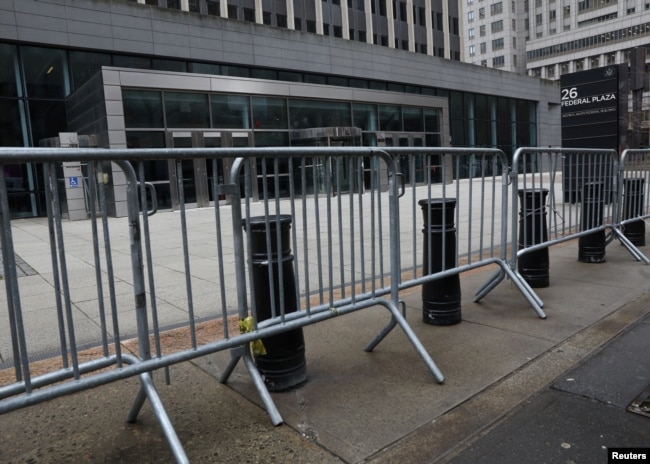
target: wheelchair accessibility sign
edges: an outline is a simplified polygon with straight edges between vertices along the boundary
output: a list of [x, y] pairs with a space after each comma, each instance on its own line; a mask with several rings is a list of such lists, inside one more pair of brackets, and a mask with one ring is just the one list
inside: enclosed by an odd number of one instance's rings
[[69, 187], [71, 188], [75, 188], [79, 187], [79, 181], [78, 177], [70, 177], [69, 180]]

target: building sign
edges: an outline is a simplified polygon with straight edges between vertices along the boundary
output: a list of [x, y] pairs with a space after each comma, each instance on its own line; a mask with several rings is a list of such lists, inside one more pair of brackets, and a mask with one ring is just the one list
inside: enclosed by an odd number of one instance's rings
[[591, 148], [618, 149], [619, 143], [619, 66], [609, 66], [590, 70], [562, 75], [560, 80], [561, 90], [562, 146], [569, 148]]

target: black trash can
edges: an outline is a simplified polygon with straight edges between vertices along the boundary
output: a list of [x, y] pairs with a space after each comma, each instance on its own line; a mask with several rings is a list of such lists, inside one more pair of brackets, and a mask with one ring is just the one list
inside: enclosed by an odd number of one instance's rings
[[[519, 189], [518, 194], [520, 202], [518, 246], [519, 250], [548, 241], [548, 231], [545, 204], [549, 189]], [[549, 286], [549, 248], [545, 248], [523, 254], [518, 259], [518, 271], [531, 288], [543, 288]]]
[[[456, 237], [456, 230], [454, 222], [455, 197], [445, 199], [425, 199], [418, 202], [422, 209], [424, 222], [423, 275], [434, 274], [449, 269], [455, 268], [457, 264]], [[447, 326], [461, 322], [461, 294], [460, 279], [458, 273], [437, 280], [424, 283], [422, 287], [423, 320], [426, 324]]]
[[[280, 295], [280, 269], [282, 273], [282, 282], [284, 310], [285, 314], [297, 311], [297, 294], [290, 243], [290, 231], [292, 219], [290, 215], [280, 215], [279, 228], [275, 217], [269, 217], [268, 225], [263, 217], [250, 217], [250, 234], [251, 247], [250, 254], [252, 262], [252, 283], [254, 287], [254, 299], [259, 323], [272, 317], [272, 298], [275, 303], [276, 316], [282, 309]], [[254, 355], [255, 363], [269, 391], [283, 391], [300, 385], [307, 380], [304, 336], [301, 327], [261, 339], [267, 354]], [[267, 224], [269, 228], [271, 256], [268, 256], [267, 243]], [[280, 233], [281, 250], [278, 250], [277, 239]], [[273, 275], [271, 282], [270, 274], [271, 270]]]
[[[623, 203], [623, 220], [639, 217], [643, 216], [644, 204], [644, 188], [645, 178], [624, 178]], [[624, 224], [623, 231], [624, 236], [628, 238], [633, 245], [638, 246], [645, 246], [645, 221], [641, 220], [627, 222]]]
[[[601, 226], [603, 222], [604, 198], [604, 182], [591, 182], [583, 185], [582, 190], [581, 231], [584, 231]], [[578, 261], [586, 263], [600, 263], [605, 262], [606, 257], [605, 253], [606, 243], [605, 230], [601, 230], [579, 237], [579, 254]]]

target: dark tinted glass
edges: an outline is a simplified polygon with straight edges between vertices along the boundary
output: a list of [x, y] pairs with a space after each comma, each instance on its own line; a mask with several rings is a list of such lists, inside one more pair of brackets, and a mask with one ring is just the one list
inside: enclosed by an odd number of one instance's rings
[[252, 97], [252, 106], [254, 126], [255, 129], [284, 129], [288, 128], [288, 120], [286, 99], [280, 98], [256, 97]]
[[0, 99], [0, 126], [3, 130], [0, 130], [0, 146], [25, 146], [22, 137], [21, 118], [19, 108], [19, 101], [15, 100], [6, 100]]
[[18, 77], [17, 66], [16, 48], [14, 45], [6, 44], [0, 44], [0, 96], [5, 96], [14, 97], [18, 95], [17, 75]]
[[163, 128], [164, 124], [161, 92], [157, 91], [129, 90], [127, 89], [122, 92], [125, 121], [126, 128]]
[[65, 104], [63, 101], [49, 101], [31, 100], [29, 103], [29, 110], [33, 145], [38, 146], [40, 140], [53, 137], [58, 137], [59, 132], [67, 132]]
[[72, 75], [73, 88], [76, 89], [78, 88], [101, 69], [102, 66], [111, 66], [111, 59], [110, 55], [99, 53], [76, 51], [70, 51], [69, 55], [70, 67]]
[[21, 51], [25, 81], [25, 85], [28, 97], [47, 98], [63, 98], [68, 94], [69, 90], [66, 75], [66, 56], [63, 50], [36, 47], [23, 46]]
[[164, 96], [165, 102], [165, 110], [167, 123], [167, 127], [172, 128], [206, 128], [210, 126], [208, 95], [200, 93], [178, 92], [165, 92]]

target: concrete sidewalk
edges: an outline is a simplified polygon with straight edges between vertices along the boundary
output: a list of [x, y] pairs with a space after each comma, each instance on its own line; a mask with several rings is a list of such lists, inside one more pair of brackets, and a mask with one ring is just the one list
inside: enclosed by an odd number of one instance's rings
[[[286, 424], [273, 428], [245, 370], [239, 365], [226, 386], [216, 381], [230, 354], [221, 353], [172, 367], [172, 385], [165, 386], [162, 373], [154, 375], [162, 399], [191, 462], [258, 463], [398, 463], [606, 462], [606, 447], [650, 446], [650, 418], [626, 411], [627, 405], [644, 392], [650, 381], [650, 291], [650, 268], [638, 263], [616, 241], [607, 247], [607, 263], [597, 264], [578, 263], [578, 241], [551, 247], [551, 287], [537, 290], [549, 318], [540, 320], [516, 288], [505, 280], [479, 303], [472, 303], [473, 294], [495, 270], [490, 268], [461, 275], [463, 323], [448, 328], [423, 325], [419, 289], [403, 293], [408, 321], [447, 379], [438, 386], [398, 327], [370, 354], [362, 349], [390, 319], [384, 308], [367, 309], [304, 328], [309, 380], [302, 388], [272, 395]], [[126, 424], [125, 417], [138, 389], [138, 379], [129, 379], [4, 415], [0, 419], [0, 462], [170, 462], [173, 458], [151, 411], [146, 405], [135, 424]]]

